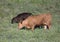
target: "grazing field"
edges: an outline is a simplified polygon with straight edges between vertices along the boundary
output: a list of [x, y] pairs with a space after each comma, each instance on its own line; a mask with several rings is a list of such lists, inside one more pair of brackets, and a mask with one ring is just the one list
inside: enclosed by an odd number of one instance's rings
[[[60, 0], [0, 0], [0, 42], [60, 42]], [[46, 13], [50, 12], [52, 15], [52, 24], [50, 25], [52, 25], [50, 29], [49, 30], [45, 30], [42, 28], [43, 29], [39, 28], [36, 28], [33, 33], [31, 30], [24, 29], [20, 30], [18, 28], [18, 24], [17, 23], [13, 24], [11, 24], [11, 20], [12, 18], [20, 13], [22, 13], [23, 12], [30, 12], [34, 14]]]

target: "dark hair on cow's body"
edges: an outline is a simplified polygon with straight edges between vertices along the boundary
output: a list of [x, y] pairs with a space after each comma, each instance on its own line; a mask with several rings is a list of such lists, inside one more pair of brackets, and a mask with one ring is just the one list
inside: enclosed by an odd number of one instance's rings
[[12, 25], [13, 23], [17, 23], [21, 22], [27, 18], [28, 17], [32, 15], [32, 13], [22, 13], [18, 14], [15, 18], [14, 16], [11, 21]]

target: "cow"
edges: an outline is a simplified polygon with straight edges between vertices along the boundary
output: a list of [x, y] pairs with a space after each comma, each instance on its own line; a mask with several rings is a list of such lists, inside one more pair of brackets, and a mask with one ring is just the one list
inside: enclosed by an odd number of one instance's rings
[[17, 16], [12, 18], [11, 23], [14, 24], [12, 23], [17, 23], [21, 22], [27, 18], [28, 17], [32, 15], [32, 13], [23, 12], [25, 13], [21, 13], [17, 15]]
[[23, 21], [22, 23], [18, 23], [18, 28], [20, 29], [24, 27], [25, 27], [32, 30], [33, 31], [35, 27], [35, 26], [39, 26], [43, 25], [44, 27], [44, 29], [49, 29], [51, 25], [51, 14], [49, 13], [45, 13], [41, 14], [35, 15], [30, 16]]

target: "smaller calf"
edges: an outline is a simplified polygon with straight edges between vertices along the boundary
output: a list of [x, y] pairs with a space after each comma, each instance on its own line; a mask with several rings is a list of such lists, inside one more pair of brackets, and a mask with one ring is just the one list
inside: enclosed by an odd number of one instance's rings
[[24, 27], [25, 27], [32, 30], [33, 31], [35, 27], [35, 26], [39, 26], [43, 25], [44, 27], [44, 29], [49, 29], [51, 24], [51, 14], [38, 14], [40, 15], [36, 15], [30, 16], [21, 23], [18, 24], [18, 28], [20, 29]]
[[22, 13], [18, 14], [15, 18], [14, 16], [11, 21], [12, 25], [13, 23], [17, 23], [21, 22], [27, 18], [28, 17], [32, 15], [32, 13]]

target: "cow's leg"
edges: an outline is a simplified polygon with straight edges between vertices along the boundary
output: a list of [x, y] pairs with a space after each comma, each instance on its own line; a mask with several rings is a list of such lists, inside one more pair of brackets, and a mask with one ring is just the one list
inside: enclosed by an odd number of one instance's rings
[[47, 29], [47, 25], [44, 25], [44, 29]]
[[49, 29], [51, 25], [51, 22], [48, 22], [44, 24], [44, 29]]
[[34, 30], [34, 26], [32, 25], [26, 25], [25, 28], [26, 26], [29, 30], [31, 27], [32, 32]]
[[26, 26], [25, 27], [28, 29], [32, 28], [31, 27], [29, 23], [28, 23], [24, 25]]
[[51, 21], [50, 23], [49, 21], [47, 29], [50, 29], [51, 25]]
[[31, 28], [32, 31], [34, 31], [34, 24]]
[[45, 29], [47, 29], [47, 23], [43, 23], [44, 30]]

